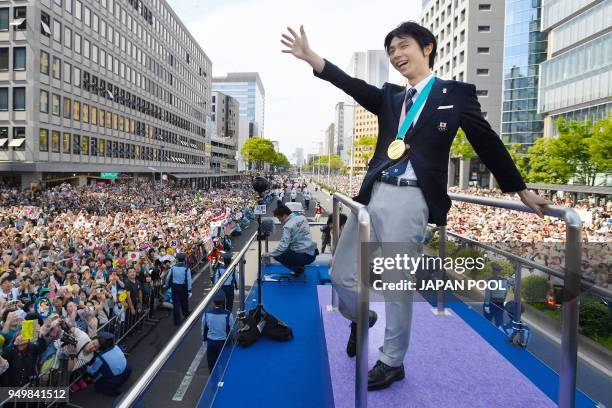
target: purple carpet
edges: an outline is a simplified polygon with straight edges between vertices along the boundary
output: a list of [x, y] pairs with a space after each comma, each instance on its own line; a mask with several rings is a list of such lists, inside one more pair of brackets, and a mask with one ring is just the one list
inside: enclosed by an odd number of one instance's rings
[[[403, 381], [397, 382], [387, 389], [368, 393], [368, 407], [461, 408], [492, 407], [537, 408], [557, 407], [552, 401], [462, 320], [454, 314], [450, 316], [436, 316], [430, 311], [431, 307], [426, 301], [414, 302], [410, 347], [404, 362], [406, 377]], [[318, 292], [325, 333], [335, 404], [336, 408], [354, 408], [355, 359], [349, 359], [345, 352], [346, 343], [350, 330], [346, 319], [338, 312], [327, 312], [327, 306], [331, 304], [331, 286], [318, 286]], [[372, 302], [370, 308], [378, 313], [378, 321], [369, 333], [369, 369], [378, 359], [378, 349], [383, 343], [385, 323], [384, 302]]]

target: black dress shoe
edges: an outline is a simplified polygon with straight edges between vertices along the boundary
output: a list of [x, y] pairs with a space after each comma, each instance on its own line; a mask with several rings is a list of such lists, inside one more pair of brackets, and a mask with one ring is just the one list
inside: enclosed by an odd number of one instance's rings
[[[357, 324], [352, 321], [351, 326], [351, 331], [347, 345], [346, 352], [349, 357], [354, 357], [356, 354], [356, 336]], [[377, 315], [375, 311], [369, 310], [369, 328], [373, 327], [377, 320]]]
[[379, 360], [372, 369], [368, 372], [368, 391], [379, 390], [387, 388], [394, 382], [404, 379], [405, 375], [403, 363], [400, 367], [392, 367], [387, 365]]

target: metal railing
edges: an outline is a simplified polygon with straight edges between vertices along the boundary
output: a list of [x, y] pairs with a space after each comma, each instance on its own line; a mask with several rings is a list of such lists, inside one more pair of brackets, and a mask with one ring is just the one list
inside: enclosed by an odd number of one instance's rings
[[[565, 259], [565, 274], [558, 277], [564, 280], [564, 292], [562, 310], [561, 362], [559, 375], [560, 379], [559, 385], [558, 404], [559, 408], [573, 408], [575, 404], [578, 338], [578, 298], [581, 282], [580, 274], [582, 221], [574, 209], [567, 207], [555, 205], [548, 205], [543, 208], [542, 214], [561, 219], [566, 223]], [[449, 194], [451, 200], [510, 210], [534, 213], [532, 209], [517, 201], [458, 194]], [[448, 234], [445, 226], [440, 226], [439, 256], [443, 258], [446, 254], [446, 243]], [[519, 300], [515, 305], [515, 315], [520, 322], [520, 281], [514, 290], [519, 292], [516, 296]], [[439, 290], [437, 310], [444, 310], [444, 290]], [[442, 267], [440, 279], [445, 279]], [[516, 263], [516, 256], [509, 253]]]
[[358, 235], [359, 239], [355, 241], [357, 247], [357, 267], [360, 272], [358, 283], [357, 326], [357, 341], [355, 399], [355, 407], [367, 408], [368, 354], [369, 305], [369, 270], [361, 266], [362, 258], [361, 254], [362, 248], [362, 243], [368, 242], [370, 238], [370, 216], [366, 207], [359, 203], [340, 193], [333, 194], [333, 230], [332, 249], [335, 253], [339, 235], [339, 204], [342, 203], [356, 216], [358, 227]]
[[[559, 394], [559, 408], [573, 408], [575, 404], [577, 358], [578, 314], [578, 295], [581, 283], [580, 273], [582, 220], [572, 208], [554, 205], [546, 205], [543, 210], [544, 215], [562, 219], [566, 225], [565, 260], [565, 275], [555, 274], [564, 281], [562, 320], [561, 356]], [[333, 198], [333, 236], [332, 247], [335, 252], [339, 235], [339, 217], [338, 204], [343, 202], [357, 218], [358, 222], [359, 239], [355, 243], [360, 246], [357, 250], [359, 274], [358, 282], [357, 355], [355, 386], [355, 402], [357, 407], [367, 407], [367, 376], [369, 295], [368, 290], [369, 277], [367, 268], [361, 266], [361, 243], [369, 241], [370, 229], [370, 217], [365, 205], [357, 203], [341, 193], [334, 193]], [[450, 198], [456, 201], [512, 210], [533, 213], [531, 209], [518, 201], [449, 193]], [[446, 226], [439, 226], [439, 257], [446, 258], [446, 249], [447, 233]], [[437, 312], [442, 315], [445, 311], [444, 289], [437, 291]], [[441, 268], [437, 279], [445, 280], [445, 270]], [[515, 306], [520, 320], [520, 302]], [[515, 289], [519, 291], [520, 299], [520, 281]], [[516, 256], [508, 253], [516, 261]]]
[[245, 304], [245, 287], [244, 283], [245, 275], [245, 269], [243, 260], [253, 241], [254, 241], [258, 233], [254, 233], [245, 244], [243, 248], [234, 258], [232, 262], [223, 274], [211, 288], [207, 295], [195, 308], [162, 350], [155, 358], [148, 368], [124, 395], [116, 406], [119, 408], [128, 408], [134, 405], [142, 399], [146, 392], [171, 356], [177, 349], [185, 338], [188, 333], [201, 318], [202, 313], [206, 310], [216, 292], [220, 290], [226, 280], [234, 271], [238, 266], [239, 276], [239, 304], [240, 310], [244, 310]]

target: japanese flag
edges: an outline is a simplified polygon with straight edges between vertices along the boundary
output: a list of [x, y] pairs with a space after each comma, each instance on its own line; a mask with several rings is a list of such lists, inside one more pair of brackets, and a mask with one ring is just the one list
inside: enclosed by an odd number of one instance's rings
[[140, 252], [128, 252], [128, 253], [127, 257], [129, 261], [138, 261], [140, 257]]
[[142, 239], [145, 238], [146, 238], [147, 234], [146, 230], [139, 230], [138, 233], [138, 237]]

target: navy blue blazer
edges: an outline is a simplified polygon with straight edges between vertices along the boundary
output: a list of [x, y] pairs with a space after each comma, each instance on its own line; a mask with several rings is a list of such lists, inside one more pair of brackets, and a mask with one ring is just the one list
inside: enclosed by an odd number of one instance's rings
[[[459, 128], [463, 129], [468, 140], [478, 155], [497, 180], [503, 192], [516, 192], [526, 188], [524, 181], [500, 138], [491, 128], [489, 124], [482, 116], [474, 85], [456, 81], [442, 80], [438, 78], [435, 82], [416, 124], [406, 137], [411, 146], [407, 154], [418, 180], [429, 210], [429, 222], [439, 225], [446, 225], [446, 217], [452, 203], [447, 193], [448, 167], [449, 155], [452, 142]], [[402, 106], [406, 88], [386, 82], [381, 89], [362, 80], [351, 77], [326, 59], [323, 71], [319, 74], [313, 71], [315, 76], [328, 81], [354, 98], [357, 103], [378, 117], [378, 137], [374, 154], [369, 163], [367, 172], [358, 194], [354, 200], [365, 205], [369, 202], [374, 183], [381, 172], [397, 162], [387, 158], [387, 148], [396, 136]], [[438, 128], [441, 122], [446, 123], [446, 130], [441, 132]], [[441, 105], [453, 105], [453, 108], [438, 110]]]

